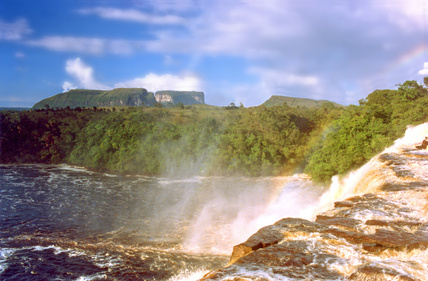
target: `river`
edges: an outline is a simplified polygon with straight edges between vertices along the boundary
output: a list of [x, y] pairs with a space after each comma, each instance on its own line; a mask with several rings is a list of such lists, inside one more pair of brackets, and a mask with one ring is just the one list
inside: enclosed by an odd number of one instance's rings
[[123, 177], [93, 172], [66, 165], [0, 165], [0, 279], [5, 280], [197, 280], [210, 270], [224, 266], [228, 262], [233, 246], [245, 240], [262, 226], [272, 223], [286, 215], [304, 217], [310, 217], [314, 209], [306, 203], [318, 198], [321, 191], [319, 187], [314, 187], [308, 178], [303, 175], [288, 177], [256, 178], [194, 177], [184, 179], [151, 177]]

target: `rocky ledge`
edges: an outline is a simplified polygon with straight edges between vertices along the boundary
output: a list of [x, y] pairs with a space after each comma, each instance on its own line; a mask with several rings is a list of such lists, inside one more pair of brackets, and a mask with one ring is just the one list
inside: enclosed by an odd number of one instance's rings
[[285, 218], [261, 229], [246, 241], [234, 247], [229, 263], [226, 267], [206, 274], [202, 280], [227, 280], [231, 281], [256, 280], [361, 280], [425, 280], [428, 275], [428, 222], [426, 218], [428, 210], [428, 185], [426, 176], [428, 169], [428, 153], [409, 149], [400, 153], [385, 153], [377, 157], [376, 171], [370, 171], [368, 177], [381, 183], [372, 192], [360, 195], [355, 195], [343, 201], [336, 202], [330, 210], [319, 214], [314, 221], [296, 218]]

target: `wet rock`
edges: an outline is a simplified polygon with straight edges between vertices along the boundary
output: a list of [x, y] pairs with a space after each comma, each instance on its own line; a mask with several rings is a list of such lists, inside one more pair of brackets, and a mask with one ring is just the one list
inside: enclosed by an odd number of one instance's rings
[[353, 244], [371, 244], [375, 245], [377, 244], [375, 239], [374, 239], [369, 235], [360, 233], [353, 231], [348, 231], [342, 230], [338, 228], [330, 228], [324, 231], [323, 230], [323, 234], [329, 234], [339, 239], [344, 239], [350, 243]]
[[264, 268], [269, 268], [274, 274], [290, 278], [294, 278], [298, 279], [307, 276], [311, 276], [315, 279], [319, 279], [332, 280], [340, 278], [340, 274], [334, 270], [328, 267], [333, 263], [337, 263], [339, 259], [337, 256], [325, 253], [323, 254], [316, 254], [312, 249], [312, 244], [307, 241], [288, 241], [281, 244], [277, 244], [250, 254], [237, 261], [236, 265], [240, 264], [251, 267], [253, 265], [261, 266]]
[[405, 163], [403, 158], [400, 154], [394, 153], [384, 153], [380, 155], [379, 154], [378, 158], [380, 162], [386, 162], [384, 163], [388, 166], [393, 165], [402, 165]]
[[352, 218], [342, 217], [333, 217], [322, 215], [318, 215], [316, 218], [315, 222], [327, 225], [331, 225], [343, 227], [347, 229], [354, 229], [357, 225], [361, 224], [361, 221]]
[[267, 248], [262, 249], [255, 254], [255, 252], [251, 253], [237, 261], [236, 264], [243, 263], [253, 263], [262, 264], [266, 266], [295, 266], [299, 267], [306, 266], [313, 262], [313, 256], [308, 253], [308, 246], [307, 242], [303, 241], [291, 241], [281, 244], [277, 244]]
[[352, 274], [349, 278], [349, 280], [368, 281], [386, 281], [390, 280], [405, 281], [417, 281], [418, 279], [413, 278], [406, 274], [391, 268], [382, 267], [374, 265], [363, 265], [358, 268], [357, 271]]
[[367, 225], [377, 226], [390, 227], [398, 227], [400, 228], [407, 227], [411, 229], [413, 229], [419, 227], [423, 224], [422, 222], [412, 221], [397, 220], [395, 221], [375, 220], [368, 220], [364, 223]]
[[325, 228], [323, 225], [306, 220], [298, 218], [285, 218], [273, 224], [262, 228], [253, 235], [246, 241], [240, 244], [233, 247], [231, 258], [228, 265], [235, 263], [236, 261], [252, 252], [262, 248], [265, 248], [277, 244], [287, 235], [298, 232], [301, 233], [306, 233], [317, 232]]
[[380, 253], [378, 252], [388, 249], [393, 249], [401, 251], [409, 251], [415, 249], [428, 249], [428, 236], [427, 232], [418, 232], [412, 233], [401, 231], [393, 231], [385, 229], [377, 229], [374, 234], [366, 234], [353, 231], [347, 231], [336, 228], [329, 228], [322, 233], [326, 234], [330, 234], [340, 239], [344, 239], [350, 243], [362, 245], [367, 251]]
[[392, 169], [397, 177], [410, 177], [414, 176], [413, 172], [411, 170], [404, 168], [405, 166], [405, 162], [406, 158], [402, 155], [397, 153], [384, 153], [380, 155], [379, 154], [378, 158], [380, 162], [383, 162]]
[[411, 171], [406, 169], [400, 168], [393, 168], [392, 170], [394, 171], [396, 176], [399, 177], [413, 177], [414, 175], [415, 174]]
[[405, 248], [406, 250], [419, 249], [428, 249], [428, 236], [425, 232], [420, 233], [416, 232], [417, 233], [412, 233], [401, 231], [393, 231], [385, 229], [378, 229], [375, 234], [370, 236], [376, 243], [390, 248]]
[[390, 192], [398, 191], [411, 190], [421, 190], [424, 188], [428, 187], [428, 183], [427, 182], [417, 181], [414, 181], [410, 182], [398, 183], [392, 182], [388, 182], [383, 184], [380, 188], [380, 190]]
[[253, 251], [270, 246], [276, 244], [283, 239], [284, 235], [283, 235], [278, 226], [273, 225], [269, 225], [260, 229], [260, 230], [253, 235], [245, 242], [233, 247], [233, 251], [228, 265], [232, 264], [239, 259]]
[[367, 194], [356, 196], [351, 197], [346, 200], [347, 201], [355, 203], [365, 203], [369, 200], [372, 200], [379, 199], [379, 198], [376, 194], [368, 193]]
[[334, 203], [334, 208], [346, 208], [353, 207], [355, 204], [351, 202], [345, 201], [339, 201]]
[[326, 228], [326, 227], [318, 223], [303, 219], [299, 218], [285, 218], [276, 222], [274, 225], [280, 227], [285, 231], [290, 232], [306, 232], [308, 233], [317, 232], [321, 230]]
[[[308, 241], [288, 241], [283, 243], [270, 246], [250, 253], [232, 265], [221, 270], [212, 272], [206, 275], [203, 280], [277, 280], [287, 278], [293, 279], [320, 280], [340, 280], [341, 275], [329, 266], [332, 264], [337, 263], [340, 258], [334, 255], [326, 253], [322, 254], [316, 254], [312, 249], [312, 243]], [[231, 278], [231, 277], [239, 274], [239, 277]], [[307, 276], [311, 276], [311, 279], [306, 279]], [[224, 279], [226, 275], [228, 279]]]

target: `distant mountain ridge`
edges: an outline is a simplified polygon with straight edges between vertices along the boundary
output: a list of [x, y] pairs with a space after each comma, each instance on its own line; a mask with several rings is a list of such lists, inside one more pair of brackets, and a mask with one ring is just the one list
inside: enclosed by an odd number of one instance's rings
[[[205, 97], [203, 92], [191, 91], [158, 91], [154, 94], [143, 88], [117, 88], [112, 90], [98, 90], [74, 89], [67, 92], [58, 94], [42, 100], [34, 105], [32, 109], [59, 108], [64, 108], [68, 107], [72, 108], [83, 107], [89, 108], [94, 107], [133, 106], [147, 106], [151, 107], [157, 104], [161, 104], [167, 106], [181, 104], [186, 105], [201, 104], [205, 104]], [[345, 106], [326, 100], [319, 100], [273, 95], [265, 102], [262, 105], [267, 107], [286, 104], [291, 107], [302, 107], [315, 108], [330, 104], [336, 107], [345, 107]]]
[[204, 92], [184, 91], [160, 91], [155, 94], [152, 93], [143, 88], [118, 88], [111, 90], [96, 90], [76, 89], [63, 93], [58, 94], [43, 100], [35, 104], [32, 109], [43, 109], [47, 107], [52, 108], [64, 108], [68, 107], [72, 108], [81, 107], [98, 107], [121, 106], [153, 106], [157, 103], [174, 105], [180, 103], [184, 105], [197, 104], [204, 104]]
[[289, 106], [292, 107], [298, 107], [296, 106], [312, 108], [315, 107], [320, 107], [327, 104], [331, 104], [336, 107], [344, 107], [346, 106], [342, 105], [326, 100], [317, 100], [305, 98], [300, 98], [283, 96], [273, 95], [270, 99], [263, 103], [263, 105], [268, 107], [270, 106], [281, 105], [285, 103]]

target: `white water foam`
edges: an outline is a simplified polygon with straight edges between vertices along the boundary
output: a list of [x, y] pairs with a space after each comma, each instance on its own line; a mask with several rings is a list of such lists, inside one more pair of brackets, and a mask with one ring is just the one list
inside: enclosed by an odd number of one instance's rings
[[[252, 234], [262, 227], [273, 223], [285, 217], [295, 217], [307, 219], [310, 219], [316, 208], [321, 189], [313, 185], [308, 176], [303, 174], [297, 174], [287, 179], [277, 196], [266, 205], [264, 209], [260, 210], [256, 216], [250, 220], [242, 219], [243, 215], [236, 218], [232, 223], [233, 235], [235, 242], [243, 242], [242, 238], [247, 238]], [[245, 208], [241, 213], [246, 212]]]
[[167, 280], [170, 281], [195, 281], [199, 280], [204, 277], [204, 275], [209, 271], [202, 269], [193, 270], [191, 269], [187, 269], [183, 271], [172, 277]]
[[109, 277], [107, 275], [102, 273], [97, 273], [99, 274], [95, 274], [87, 276], [80, 276], [80, 277], [75, 280], [77, 281], [84, 281], [101, 280], [105, 280]]
[[410, 148], [415, 148], [415, 146], [419, 144], [423, 141], [425, 137], [428, 137], [428, 122], [424, 123], [417, 126], [408, 126], [404, 136], [402, 138], [398, 139], [394, 142], [394, 145], [389, 148], [386, 149], [387, 152], [393, 151], [397, 151], [398, 149], [412, 147]]
[[208, 194], [204, 197], [206, 201], [203, 207], [193, 219], [188, 229], [186, 240], [183, 245], [186, 251], [226, 255], [230, 254], [234, 245], [241, 243], [263, 226], [274, 223], [285, 216], [293, 217], [310, 218], [317, 204], [312, 203], [317, 201], [321, 192], [320, 188], [314, 186], [307, 175], [299, 174], [290, 177], [254, 178], [239, 178], [240, 184], [233, 193], [215, 194]]
[[12, 256], [15, 252], [19, 250], [20, 249], [10, 248], [0, 248], [0, 276], [4, 270], [5, 271], [8, 267], [7, 259]]
[[[251, 206], [247, 206], [243, 205], [241, 211], [230, 224], [230, 229], [223, 229], [231, 233], [218, 233], [219, 238], [222, 235], [228, 239], [227, 244], [235, 245], [243, 242], [252, 234], [262, 227], [273, 223], [284, 217], [295, 217], [307, 219], [314, 219], [317, 214], [327, 209], [331, 208], [334, 202], [356, 195], [364, 194], [372, 191], [379, 187], [382, 183], [385, 175], [372, 175], [372, 171], [379, 171], [379, 166], [384, 165], [375, 157], [360, 168], [343, 177], [333, 176], [331, 186], [321, 195], [320, 188], [311, 183], [307, 176], [303, 175], [296, 175], [287, 179], [278, 193], [274, 200], [263, 206], [263, 209], [253, 210]], [[396, 140], [394, 145], [384, 150], [382, 153], [398, 151], [404, 148], [414, 148], [415, 145], [420, 143], [428, 133], [428, 122], [417, 126], [409, 126], [403, 138]], [[210, 210], [204, 210], [199, 217], [199, 221], [197, 225], [201, 225], [205, 217], [212, 216]], [[201, 230], [197, 226], [196, 230]], [[221, 204], [217, 205], [221, 208]], [[256, 211], [257, 215], [253, 215]]]
[[[322, 196], [319, 202], [319, 205], [313, 215], [314, 217], [318, 213], [331, 207], [334, 202], [337, 201], [342, 200], [351, 196], [364, 194], [372, 191], [381, 185], [384, 177], [381, 176], [377, 177], [369, 177], [369, 174], [374, 171], [379, 171], [378, 166], [382, 165], [378, 160], [376, 156], [363, 166], [356, 170], [352, 171], [343, 177], [335, 176], [332, 179], [332, 183], [330, 187]], [[383, 153], [399, 152], [405, 148], [413, 148], [423, 140], [428, 134], [428, 122], [417, 126], [408, 126], [404, 136], [401, 138], [396, 140], [392, 146], [387, 148], [381, 153], [379, 155]]]

